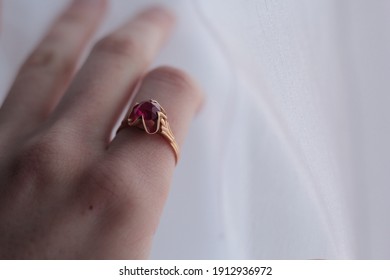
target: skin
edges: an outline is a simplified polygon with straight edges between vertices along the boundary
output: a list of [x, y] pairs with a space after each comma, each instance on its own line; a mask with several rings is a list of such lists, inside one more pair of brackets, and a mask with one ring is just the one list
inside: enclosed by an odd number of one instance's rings
[[[122, 129], [112, 140], [110, 136], [122, 112], [127, 110], [127, 104], [150, 99], [156, 99], [166, 110], [172, 130], [179, 145], [183, 143], [189, 124], [202, 103], [202, 96], [198, 87], [190, 77], [180, 70], [169, 67], [160, 67], [147, 73], [148, 67], [168, 36], [174, 24], [174, 18], [169, 12], [157, 7], [141, 12], [118, 29], [96, 43], [85, 63], [76, 74], [75, 69], [81, 53], [103, 18], [107, 5], [103, 0], [76, 0], [56, 21], [48, 33], [22, 66], [0, 111], [0, 259], [142, 259], [148, 257], [151, 245], [169, 189], [175, 165], [175, 157], [170, 145], [159, 135], [150, 135], [136, 128]], [[133, 92], [139, 82], [141, 87]]]

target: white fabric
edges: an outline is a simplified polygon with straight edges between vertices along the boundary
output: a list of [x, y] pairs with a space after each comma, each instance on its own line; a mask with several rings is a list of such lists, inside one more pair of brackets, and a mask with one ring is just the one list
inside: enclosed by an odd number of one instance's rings
[[[172, 189], [154, 244], [152, 257], [164, 259], [261, 258], [271, 259], [356, 258], [390, 258], [390, 221], [387, 217], [390, 209], [386, 199], [390, 197], [390, 151], [387, 145], [390, 141], [389, 86], [390, 60], [389, 1], [337, 0], [246, 0], [218, 0], [124, 1], [113, 1], [107, 18], [96, 38], [100, 37], [138, 10], [153, 3], [163, 3], [175, 11], [179, 18], [177, 29], [154, 65], [167, 64], [184, 69], [198, 80], [205, 92], [207, 100], [202, 112], [193, 123], [176, 172]], [[18, 67], [37, 42], [51, 22], [68, 1], [64, 0], [5, 0], [3, 4], [3, 23], [0, 54], [0, 92], [5, 94]]]

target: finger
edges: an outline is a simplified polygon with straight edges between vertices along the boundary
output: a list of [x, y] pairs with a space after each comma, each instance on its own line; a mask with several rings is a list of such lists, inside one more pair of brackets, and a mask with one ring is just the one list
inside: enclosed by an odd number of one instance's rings
[[85, 64], [54, 114], [54, 121], [61, 119], [80, 128], [79, 131], [94, 141], [98, 140], [106, 145], [113, 126], [129, 99], [133, 88], [139, 78], [145, 71], [148, 65], [157, 53], [168, 34], [173, 23], [173, 18], [171, 14], [160, 8], [153, 8], [139, 14], [116, 31], [96, 44]]
[[[130, 226], [134, 227], [135, 234], [140, 232], [152, 234], [158, 222], [168, 191], [175, 164], [175, 156], [172, 148], [163, 136], [156, 134], [151, 136], [144, 131], [134, 127], [128, 127], [119, 131], [109, 147], [107, 154], [108, 160], [112, 166], [116, 166], [117, 175], [123, 182], [134, 181], [136, 177], [138, 182], [137, 186], [132, 186], [128, 193], [131, 193], [130, 200], [136, 196], [137, 200], [126, 204], [132, 206], [131, 210], [132, 220]], [[196, 84], [183, 72], [169, 67], [161, 67], [147, 74], [134, 101], [139, 102], [151, 99], [157, 100], [166, 111], [169, 123], [177, 142], [181, 146], [186, 135], [191, 121], [198, 110], [202, 101], [202, 96]], [[128, 189], [129, 186], [122, 186]], [[147, 223], [141, 221], [149, 221]]]
[[[189, 125], [195, 113], [198, 109], [203, 99], [200, 89], [197, 85], [187, 74], [180, 70], [170, 67], [160, 67], [147, 74], [143, 80], [139, 90], [135, 97], [133, 104], [151, 99], [157, 100], [166, 112], [170, 126], [177, 142], [180, 146], [184, 139]], [[134, 157], [140, 156], [137, 161], [139, 166], [148, 166], [155, 163], [149, 161], [151, 157], [155, 157], [164, 161], [163, 167], [175, 166], [175, 158], [172, 148], [166, 140], [161, 135], [149, 135], [144, 131], [137, 128], [129, 127], [120, 130], [110, 145], [108, 152], [116, 157], [132, 162]], [[132, 107], [131, 105], [129, 112], [130, 113]]]
[[105, 10], [106, 4], [106, 0], [74, 0], [70, 6], [59, 18], [21, 68], [7, 98], [6, 99], [0, 112], [0, 117], [5, 117], [8, 121], [9, 126], [15, 128], [19, 131], [22, 125], [24, 130], [35, 126], [47, 117], [56, 105], [73, 73], [80, 55], [84, 47], [97, 27], [102, 17]]
[[[182, 145], [184, 139], [191, 121], [203, 100], [201, 92], [197, 85], [187, 74], [180, 70], [170, 67], [160, 67], [147, 74], [143, 80], [139, 90], [135, 97], [133, 104], [147, 100], [153, 99], [159, 102], [166, 112], [171, 130], [179, 147]], [[162, 136], [157, 134], [151, 135], [147, 134], [144, 130], [133, 127], [126, 127], [120, 130], [109, 146], [108, 155], [118, 159], [118, 164], [122, 163], [129, 164], [136, 162], [136, 165], [146, 170], [160, 170], [164, 169], [162, 173], [171, 173], [176, 163], [175, 154], [169, 142]]]

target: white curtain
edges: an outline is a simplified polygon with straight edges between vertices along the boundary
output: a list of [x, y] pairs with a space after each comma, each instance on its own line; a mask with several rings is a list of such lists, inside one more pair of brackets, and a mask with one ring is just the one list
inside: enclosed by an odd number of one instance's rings
[[[152, 258], [165, 259], [229, 259], [299, 259], [390, 258], [390, 206], [387, 202], [390, 198], [390, 87], [389, 81], [390, 65], [390, 1], [348, 0], [175, 0], [168, 1], [139, 0], [112, 0], [110, 11], [96, 38], [100, 38], [138, 10], [153, 3], [162, 3], [175, 11], [179, 19], [175, 32], [154, 65], [167, 64], [184, 69], [197, 79], [203, 88], [207, 99], [204, 109], [194, 122], [182, 152], [182, 159], [176, 171], [173, 185], [154, 244]], [[67, 4], [68, 0], [4, 0], [0, 56], [0, 90], [3, 97], [19, 65], [36, 44], [50, 23]]]

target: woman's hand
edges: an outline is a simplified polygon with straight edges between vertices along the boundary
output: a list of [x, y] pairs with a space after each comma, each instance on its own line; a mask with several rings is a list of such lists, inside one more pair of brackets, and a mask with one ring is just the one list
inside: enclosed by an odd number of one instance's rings
[[[136, 128], [123, 128], [111, 142], [110, 136], [119, 117], [130, 100], [134, 102], [155, 98], [166, 110], [172, 130], [180, 147], [189, 124], [201, 102], [201, 94], [192, 80], [181, 71], [166, 66], [144, 74], [168, 34], [174, 22], [173, 17], [162, 9], [154, 8], [141, 13], [95, 45], [85, 63], [77, 74], [73, 75], [80, 54], [101, 20], [106, 6], [105, 0], [75, 0], [68, 10], [59, 18], [43, 40], [23, 65], [0, 111], [0, 259], [96, 259], [146, 258], [166, 199], [176, 160], [171, 147], [161, 135], [150, 135]], [[133, 94], [133, 89], [142, 77], [142, 83], [137, 93]]]

